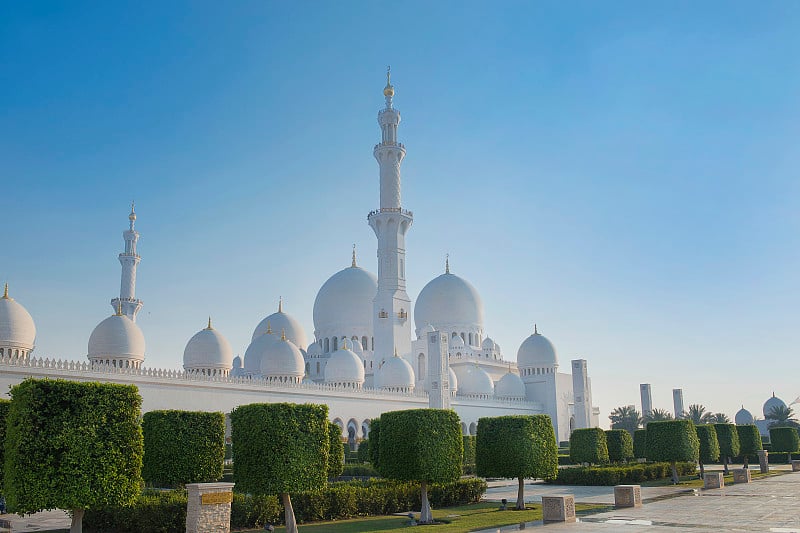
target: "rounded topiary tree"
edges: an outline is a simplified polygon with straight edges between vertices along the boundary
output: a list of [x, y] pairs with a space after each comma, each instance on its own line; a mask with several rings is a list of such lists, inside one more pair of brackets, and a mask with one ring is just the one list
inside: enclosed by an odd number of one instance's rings
[[140, 421], [141, 399], [135, 386], [126, 385], [28, 379], [10, 389], [12, 398], [7, 418], [5, 452], [5, 498], [10, 511], [18, 513], [31, 513], [46, 509], [66, 509], [72, 512], [71, 533], [81, 532], [84, 510], [98, 507], [131, 505], [140, 493], [143, 443]]
[[748, 468], [749, 461], [749, 457], [756, 454], [759, 451], [763, 449], [763, 445], [761, 435], [757, 427], [753, 424], [747, 425], [737, 425], [736, 428], [738, 434], [740, 446], [740, 453], [743, 459], [743, 464], [744, 468]]
[[369, 439], [360, 442], [358, 446], [357, 453], [357, 459], [359, 463], [370, 463], [369, 452]]
[[633, 439], [628, 431], [623, 429], [614, 429], [605, 431], [609, 460], [614, 463], [618, 463], [625, 462], [634, 457], [633, 446]]
[[704, 476], [704, 465], [718, 460], [720, 453], [720, 449], [715, 426], [710, 424], [695, 425], [696, 431], [699, 442], [699, 458], [700, 476]]
[[338, 477], [343, 473], [345, 460], [344, 453], [344, 445], [342, 441], [342, 432], [340, 427], [333, 423], [329, 422], [328, 426], [329, 434], [329, 448], [327, 476], [330, 479]]
[[646, 445], [647, 457], [648, 461], [663, 461], [671, 463], [673, 483], [677, 484], [679, 480], [677, 469], [677, 461], [684, 461], [697, 462], [699, 458], [699, 440], [693, 422], [689, 420], [672, 420], [670, 421], [656, 421], [648, 423]]
[[[476, 437], [473, 436], [466, 435], [462, 437], [463, 442], [462, 465], [464, 469], [464, 473], [467, 474], [466, 470], [469, 468], [474, 468], [476, 463]], [[468, 473], [474, 473], [473, 471]]]
[[241, 491], [258, 495], [280, 495], [284, 506], [286, 532], [297, 533], [297, 527], [289, 493], [310, 491], [324, 487], [327, 479], [330, 435], [327, 417], [328, 409], [325, 405], [278, 403], [268, 404], [250, 404], [237, 407], [231, 413], [234, 480]]
[[478, 476], [487, 477], [518, 478], [518, 493], [516, 509], [525, 510], [524, 493], [524, 478], [554, 479], [558, 471], [558, 449], [555, 434], [550, 417], [546, 415], [513, 415], [479, 419], [477, 429], [476, 444], [476, 472]]
[[[382, 476], [390, 479], [421, 482], [421, 506], [420, 523], [429, 523], [433, 521], [427, 493], [428, 483], [443, 483], [457, 481], [461, 475], [462, 465], [463, 443], [459, 418], [454, 411], [439, 409], [418, 409], [383, 413], [380, 418], [379, 441], [378, 447], [379, 459], [378, 470]], [[374, 421], [371, 430], [374, 437], [375, 428]]]
[[714, 425], [719, 443], [720, 455], [723, 461], [724, 474], [728, 474], [728, 465], [731, 458], [739, 455], [740, 451], [740, 447], [738, 433], [734, 424], [722, 423], [716, 423]]
[[604, 431], [599, 428], [574, 429], [570, 437], [570, 458], [573, 463], [605, 464], [609, 462], [609, 457], [606, 436]]
[[161, 487], [173, 487], [191, 483], [216, 481], [222, 477], [225, 452], [225, 423], [224, 414], [220, 412], [207, 412], [168, 410], [148, 412], [144, 414], [142, 424], [144, 440], [144, 456], [142, 474], [145, 482]]
[[787, 452], [788, 462], [791, 462], [792, 453], [797, 452], [800, 447], [800, 438], [797, 429], [793, 427], [777, 427], [769, 429], [771, 447], [771, 451], [776, 452]]
[[634, 432], [633, 439], [633, 445], [634, 457], [637, 459], [646, 459], [646, 429], [639, 429]]

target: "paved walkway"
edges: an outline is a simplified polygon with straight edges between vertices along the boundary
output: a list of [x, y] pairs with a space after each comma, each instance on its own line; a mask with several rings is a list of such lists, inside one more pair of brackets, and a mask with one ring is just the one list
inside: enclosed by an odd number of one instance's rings
[[69, 530], [71, 523], [71, 519], [66, 512], [58, 510], [52, 511], [45, 511], [30, 515], [21, 517], [14, 514], [0, 515], [0, 519], [11, 523], [13, 533], [27, 533], [63, 529]]

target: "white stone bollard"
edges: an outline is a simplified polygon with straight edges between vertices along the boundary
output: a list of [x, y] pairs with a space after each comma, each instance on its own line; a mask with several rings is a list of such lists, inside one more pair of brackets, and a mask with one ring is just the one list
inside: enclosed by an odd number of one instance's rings
[[642, 507], [641, 489], [640, 485], [619, 485], [614, 487], [615, 508], [637, 507]]
[[188, 496], [186, 527], [186, 533], [230, 533], [230, 526], [231, 504], [233, 497], [232, 489], [235, 483], [195, 483], [186, 485]]
[[746, 468], [736, 469], [732, 470], [733, 476], [734, 484], [747, 483], [751, 483], [751, 474], [750, 470]]
[[561, 496], [542, 496], [543, 522], [576, 522], [575, 502], [573, 495], [563, 495]]
[[757, 452], [759, 460], [760, 473], [764, 474], [769, 472], [768, 454], [768, 450], [759, 450]]
[[704, 488], [707, 489], [724, 488], [724, 479], [722, 473], [717, 472], [715, 473], [705, 473], [704, 478]]
[[791, 463], [792, 467], [792, 471], [795, 472], [800, 471], [800, 460], [792, 460]]

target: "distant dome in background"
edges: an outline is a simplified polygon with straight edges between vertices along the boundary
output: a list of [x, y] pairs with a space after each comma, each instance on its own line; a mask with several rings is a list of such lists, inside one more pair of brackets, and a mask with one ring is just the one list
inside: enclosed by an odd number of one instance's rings
[[496, 382], [494, 393], [497, 398], [521, 400], [525, 398], [526, 394], [525, 386], [521, 378], [516, 374], [510, 371]]
[[349, 341], [345, 341], [338, 350], [332, 353], [324, 369], [324, 379], [325, 383], [330, 384], [348, 386], [359, 388], [363, 385], [365, 378], [365, 374], [363, 364], [360, 358], [352, 351], [348, 349]]
[[517, 365], [519, 368], [528, 367], [550, 367], [558, 364], [556, 350], [552, 343], [544, 336], [539, 333], [536, 326], [534, 333], [525, 339], [518, 350], [517, 357]]
[[494, 384], [491, 378], [487, 372], [476, 365], [470, 364], [456, 367], [455, 372], [458, 383], [458, 393], [460, 396], [480, 398], [484, 399], [492, 397], [494, 393]]
[[227, 375], [233, 367], [233, 356], [231, 346], [222, 334], [213, 328], [209, 318], [208, 327], [196, 333], [188, 342], [185, 348], [183, 361], [184, 369], [188, 371], [208, 372], [212, 375], [216, 374]]
[[259, 375], [261, 372], [261, 363], [272, 345], [280, 341], [273, 333], [266, 333], [252, 341], [246, 350], [243, 360], [243, 373], [251, 375]]
[[274, 332], [279, 332], [284, 331], [287, 339], [299, 348], [304, 349], [308, 346], [306, 334], [300, 323], [293, 317], [283, 311], [282, 298], [278, 305], [278, 311], [266, 317], [258, 324], [253, 333], [251, 341], [267, 332], [269, 327]]
[[119, 366], [121, 362], [125, 367], [133, 366], [138, 368], [145, 357], [145, 340], [142, 332], [138, 325], [132, 321], [125, 315], [117, 314], [104, 319], [93, 331], [88, 341], [88, 358], [93, 362], [102, 362], [109, 361], [109, 364]]
[[20, 351], [19, 355], [27, 355], [34, 347], [36, 335], [36, 329], [33, 319], [26, 309], [8, 295], [8, 284], [5, 284], [3, 296], [0, 300], [0, 349], [4, 349], [3, 355], [17, 355], [12, 350]]
[[[260, 374], [265, 379], [284, 382], [300, 383], [305, 374], [305, 365], [302, 353], [299, 348], [283, 336], [275, 342], [269, 342], [261, 358]], [[262, 338], [271, 336], [266, 333]]]
[[773, 396], [766, 401], [763, 406], [763, 415], [766, 419], [769, 416], [773, 408], [777, 407], [782, 408], [786, 408], [787, 406], [784, 401], [777, 397], [776, 397], [773, 392]]
[[735, 415], [735, 425], [750, 425], [754, 423], [754, 418], [752, 414], [746, 409], [742, 405], [742, 407]]

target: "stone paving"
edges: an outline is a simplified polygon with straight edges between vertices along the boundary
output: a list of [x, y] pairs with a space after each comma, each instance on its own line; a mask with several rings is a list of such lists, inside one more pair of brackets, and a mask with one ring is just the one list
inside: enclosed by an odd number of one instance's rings
[[[14, 533], [27, 533], [63, 529], [69, 530], [71, 523], [71, 519], [66, 512], [57, 510], [45, 511], [22, 517], [10, 514], [4, 515], [0, 515], [0, 520], [11, 522], [11, 531]], [[4, 531], [1, 527], [0, 531]]]

